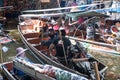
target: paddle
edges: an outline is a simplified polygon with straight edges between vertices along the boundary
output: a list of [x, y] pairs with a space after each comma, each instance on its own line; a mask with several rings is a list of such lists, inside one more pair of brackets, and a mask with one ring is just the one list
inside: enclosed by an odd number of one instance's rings
[[90, 59], [88, 58], [80, 58], [74, 59], [73, 57], [72, 61], [75, 62], [79, 62], [88, 61]]
[[95, 73], [96, 77], [96, 80], [100, 80], [100, 75], [99, 74], [97, 62], [93, 62], [94, 66]]

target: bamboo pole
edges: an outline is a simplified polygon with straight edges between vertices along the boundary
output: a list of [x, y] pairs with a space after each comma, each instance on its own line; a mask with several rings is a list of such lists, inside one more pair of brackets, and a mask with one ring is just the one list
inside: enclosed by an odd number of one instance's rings
[[100, 75], [99, 74], [97, 62], [93, 62], [94, 66], [95, 73], [96, 77], [96, 80], [100, 80]]

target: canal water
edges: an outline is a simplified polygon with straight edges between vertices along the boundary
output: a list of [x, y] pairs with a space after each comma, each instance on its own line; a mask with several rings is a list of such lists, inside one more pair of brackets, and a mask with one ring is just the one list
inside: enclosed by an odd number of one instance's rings
[[[7, 19], [5, 23], [4, 21], [4, 27], [3, 25], [4, 30], [6, 30], [11, 31], [7, 34], [10, 35], [11, 38], [17, 40], [15, 42], [5, 43], [7, 44], [2, 44], [0, 48], [1, 48], [0, 51], [1, 49], [0, 55], [1, 53], [0, 57], [1, 55], [0, 59], [0, 62], [6, 62], [12, 60], [12, 57], [13, 59], [16, 54], [16, 48], [20, 46], [24, 46], [23, 45], [22, 43], [17, 41], [19, 39], [19, 35], [17, 29], [17, 24], [18, 24], [17, 20], [13, 19]], [[7, 50], [5, 53], [2, 48], [3, 48], [3, 47], [7, 49]]]

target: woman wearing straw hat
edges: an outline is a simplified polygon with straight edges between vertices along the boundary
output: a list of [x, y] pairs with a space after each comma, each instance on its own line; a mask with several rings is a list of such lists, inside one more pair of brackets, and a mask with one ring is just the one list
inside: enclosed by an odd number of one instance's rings
[[16, 57], [26, 58], [25, 53], [25, 51], [28, 49], [24, 49], [21, 47], [19, 47], [16, 49], [17, 53]]

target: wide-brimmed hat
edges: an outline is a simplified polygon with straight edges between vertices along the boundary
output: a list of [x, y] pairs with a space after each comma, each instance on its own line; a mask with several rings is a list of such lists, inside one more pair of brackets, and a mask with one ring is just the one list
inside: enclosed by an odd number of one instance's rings
[[16, 50], [18, 54], [16, 55], [19, 55], [26, 51], [28, 49], [21, 48], [23, 47], [18, 47]]

